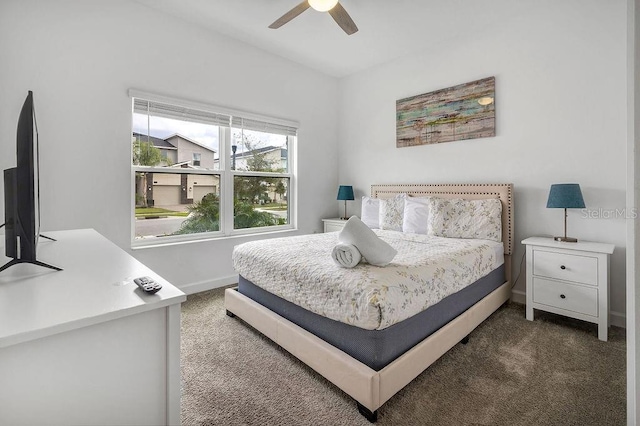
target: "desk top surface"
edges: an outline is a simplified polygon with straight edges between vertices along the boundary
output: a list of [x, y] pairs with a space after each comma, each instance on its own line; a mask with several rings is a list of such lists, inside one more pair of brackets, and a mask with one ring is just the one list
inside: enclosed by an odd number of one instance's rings
[[[180, 303], [187, 299], [185, 294], [93, 229], [76, 230], [51, 232], [44, 233], [57, 241], [40, 238], [37, 250], [37, 257], [39, 261], [59, 267], [64, 270], [57, 271], [30, 264], [19, 264], [0, 272], [0, 348], [99, 323]], [[141, 276], [149, 276], [161, 284], [163, 288], [154, 295], [145, 294], [132, 280]], [[10, 261], [0, 254], [0, 264]], [[0, 253], [4, 254], [4, 243], [0, 247]]]

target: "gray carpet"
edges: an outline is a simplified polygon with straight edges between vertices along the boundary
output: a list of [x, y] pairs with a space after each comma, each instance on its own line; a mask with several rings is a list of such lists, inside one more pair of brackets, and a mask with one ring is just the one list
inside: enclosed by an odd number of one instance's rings
[[[501, 308], [473, 332], [467, 345], [457, 345], [380, 408], [377, 425], [624, 425], [626, 421], [625, 333], [621, 328], [611, 328], [608, 342], [599, 342], [595, 325], [537, 311], [536, 322], [526, 321], [522, 305], [510, 304]], [[339, 389], [239, 319], [225, 316], [222, 288], [190, 296], [182, 309], [182, 423], [186, 425], [370, 425], [357, 411], [355, 402]]]

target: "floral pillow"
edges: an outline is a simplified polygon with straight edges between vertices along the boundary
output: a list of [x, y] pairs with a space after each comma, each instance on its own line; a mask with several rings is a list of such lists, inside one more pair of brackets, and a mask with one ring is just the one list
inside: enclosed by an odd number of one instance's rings
[[393, 198], [382, 200], [380, 202], [380, 229], [398, 231], [402, 231], [405, 199], [408, 194], [398, 194]]
[[498, 199], [467, 200], [461, 199], [444, 199], [432, 197], [430, 201], [430, 210], [428, 231], [430, 235], [452, 238], [487, 239], [499, 242], [502, 241], [502, 202]]

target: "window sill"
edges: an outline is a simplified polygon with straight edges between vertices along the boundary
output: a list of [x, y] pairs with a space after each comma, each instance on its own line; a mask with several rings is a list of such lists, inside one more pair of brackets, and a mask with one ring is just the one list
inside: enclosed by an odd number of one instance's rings
[[209, 236], [198, 238], [194, 238], [183, 240], [168, 239], [169, 237], [162, 237], [145, 239], [132, 241], [131, 246], [132, 251], [139, 250], [180, 245], [197, 243], [210, 242], [265, 236], [285, 236], [281, 234], [289, 234], [299, 231], [294, 227], [283, 229], [271, 230], [260, 232], [246, 232], [229, 235]]

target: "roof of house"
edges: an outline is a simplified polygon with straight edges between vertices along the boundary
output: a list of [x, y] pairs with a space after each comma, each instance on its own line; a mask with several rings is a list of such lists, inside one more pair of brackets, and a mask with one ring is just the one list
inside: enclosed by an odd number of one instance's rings
[[217, 151], [197, 141], [184, 136], [176, 133], [166, 138], [166, 141], [168, 141], [175, 138], [179, 138], [187, 141], [215, 153]]
[[199, 142], [179, 134], [174, 134], [164, 139], [139, 133], [137, 132], [133, 132], [133, 136], [137, 139], [144, 141], [149, 140], [156, 147], [161, 149], [176, 150], [178, 149], [177, 146], [170, 142], [171, 139], [179, 138], [181, 139], [199, 146], [207, 150], [215, 153], [215, 150]]
[[284, 158], [287, 156], [287, 149], [283, 148], [279, 148], [274, 146], [269, 146], [265, 147], [247, 151], [239, 152], [235, 154], [236, 159], [241, 159], [245, 157], [250, 157], [256, 154], [261, 154], [277, 150], [281, 150], [281, 157]]
[[137, 139], [144, 141], [148, 141], [152, 143], [155, 147], [163, 149], [176, 149], [178, 148], [166, 140], [152, 136], [147, 135], [136, 132], [133, 132], [133, 136]]
[[172, 165], [168, 167], [172, 168], [186, 168], [201, 169], [198, 167], [196, 167], [192, 165], [190, 160], [188, 161], [184, 161], [172, 164]]

